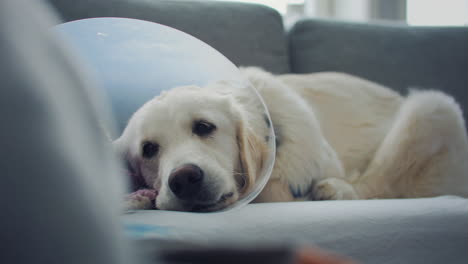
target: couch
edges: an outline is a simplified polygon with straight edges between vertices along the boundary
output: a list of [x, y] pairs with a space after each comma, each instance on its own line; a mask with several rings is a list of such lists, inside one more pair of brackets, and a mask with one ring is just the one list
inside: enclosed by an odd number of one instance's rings
[[305, 73], [323, 71], [338, 71], [357, 75], [388, 86], [403, 93], [407, 92], [408, 88], [418, 88], [442, 90], [456, 97], [463, 107], [468, 106], [467, 83], [468, 53], [466, 49], [468, 41], [468, 27], [410, 27], [403, 25], [385, 23], [363, 24], [326, 20], [310, 19], [300, 20], [288, 30], [284, 29], [281, 15], [273, 9], [261, 5], [219, 1], [194, 1], [178, 0], [174, 1], [154, 0], [115, 0], [95, 1], [49, 0], [57, 10], [64, 22], [93, 17], [123, 17], [140, 19], [155, 22], [175, 28], [192, 35], [214, 47], [238, 66], [258, 66], [276, 74], [291, 73]]
[[[464, 107], [468, 105], [468, 95], [463, 88], [467, 83], [468, 56], [465, 51], [468, 43], [468, 28], [416, 28], [404, 26], [380, 24], [359, 24], [309, 19], [298, 22], [288, 32], [283, 29], [281, 16], [273, 10], [265, 6], [223, 2], [127, 0], [95, 1], [49, 0], [64, 21], [93, 17], [112, 16], [137, 18], [169, 25], [191, 34], [213, 46], [237, 65], [256, 65], [275, 73], [330, 71], [341, 71], [355, 74], [386, 85], [405, 93], [408, 87], [419, 87], [439, 89], [454, 95]], [[124, 215], [121, 219], [126, 235], [137, 241], [147, 243], [157, 241], [156, 246], [174, 242], [209, 245], [246, 245], [251, 248], [272, 244], [302, 245], [311, 244], [351, 257], [363, 263], [466, 263], [468, 259], [468, 200], [460, 197], [445, 196], [430, 198], [391, 200], [302, 202], [288, 203], [251, 204], [239, 209], [221, 213], [202, 214], [164, 211], [135, 211]], [[84, 204], [76, 204], [77, 208], [88, 208], [78, 212], [67, 210], [77, 228], [67, 229], [67, 224], [57, 225], [62, 232], [74, 234], [71, 254], [78, 256], [102, 256], [86, 263], [101, 263], [126, 256], [101, 254], [121, 247], [120, 238], [110, 234], [116, 230], [115, 223], [109, 216], [116, 212], [103, 211], [104, 218]], [[92, 169], [99, 170], [91, 157], [109, 157], [103, 152], [88, 157], [78, 156], [81, 166], [91, 163]], [[42, 217], [38, 225], [48, 231], [45, 219], [61, 219], [61, 212]], [[60, 241], [70, 241], [54, 230], [52, 238], [55, 248], [60, 248]], [[82, 143], [92, 138], [100, 142], [93, 129], [88, 129]], [[69, 111], [80, 112], [79, 106], [69, 98]], [[48, 175], [64, 173], [49, 165]], [[84, 128], [91, 123], [89, 113], [85, 113]], [[96, 148], [88, 148], [81, 144], [81, 151], [88, 153]], [[50, 206], [68, 209], [67, 205], [59, 203]], [[66, 142], [66, 128], [60, 136]], [[26, 114], [42, 116], [40, 111]], [[59, 256], [66, 255], [65, 251], [56, 251]], [[50, 198], [45, 194], [37, 200]], [[108, 220], [113, 226], [102, 225]], [[31, 138], [25, 129], [25, 139]], [[95, 217], [99, 225], [91, 223]], [[73, 165], [70, 169], [80, 173]], [[24, 229], [18, 229], [20, 234], [24, 234]], [[71, 188], [69, 193], [79, 192]], [[73, 202], [81, 201], [78, 196]], [[64, 123], [72, 128], [74, 124]], [[91, 233], [86, 227], [92, 227]]]

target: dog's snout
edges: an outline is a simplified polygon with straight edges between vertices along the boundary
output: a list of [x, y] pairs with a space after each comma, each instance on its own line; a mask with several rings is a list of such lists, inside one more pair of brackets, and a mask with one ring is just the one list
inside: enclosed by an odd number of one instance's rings
[[202, 187], [204, 175], [203, 171], [197, 166], [192, 164], [188, 164], [180, 167], [174, 170], [171, 174], [169, 178], [169, 186], [172, 192], [179, 198], [183, 200], [190, 200], [195, 198], [199, 193]]

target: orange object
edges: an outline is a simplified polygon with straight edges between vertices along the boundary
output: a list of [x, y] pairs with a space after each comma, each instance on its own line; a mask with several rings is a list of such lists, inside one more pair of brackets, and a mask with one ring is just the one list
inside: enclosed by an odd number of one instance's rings
[[321, 250], [308, 248], [304, 248], [297, 251], [295, 264], [358, 264], [348, 258], [347, 258], [331, 253]]

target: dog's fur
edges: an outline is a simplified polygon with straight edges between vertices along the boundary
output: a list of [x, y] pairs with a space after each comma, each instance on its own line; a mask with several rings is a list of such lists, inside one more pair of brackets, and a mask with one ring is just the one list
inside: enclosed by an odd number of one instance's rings
[[[217, 82], [202, 88], [193, 86], [178, 87], [157, 97], [146, 104], [134, 114], [123, 134], [115, 143], [119, 150], [124, 153], [137, 176], [143, 178], [146, 185], [160, 192], [156, 200], [156, 208], [174, 210], [216, 210], [236, 201], [250, 190], [264, 165], [267, 148], [269, 126], [273, 125], [277, 138], [276, 161], [269, 181], [255, 200], [256, 202], [341, 199], [398, 198], [424, 197], [449, 194], [468, 197], [468, 147], [464, 121], [459, 106], [450, 96], [436, 91], [413, 91], [406, 97], [375, 83], [342, 73], [319, 73], [299, 75], [292, 74], [276, 76], [257, 68], [241, 68], [241, 72], [262, 96], [268, 108], [272, 124], [265, 117], [262, 105], [242, 88], [228, 82]], [[171, 191], [167, 183], [170, 172], [184, 164], [195, 164], [205, 171], [204, 199], [188, 202], [179, 200]], [[195, 120], [206, 120], [216, 125], [216, 131], [208, 137], [202, 138], [192, 134], [191, 127]], [[141, 145], [145, 140], [159, 143], [160, 149], [156, 157], [148, 160], [141, 156]]]

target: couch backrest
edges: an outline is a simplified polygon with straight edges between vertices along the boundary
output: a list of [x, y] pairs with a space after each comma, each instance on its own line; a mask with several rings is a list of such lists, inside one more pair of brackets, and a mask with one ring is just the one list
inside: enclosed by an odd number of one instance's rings
[[468, 27], [413, 27], [403, 26], [349, 23], [314, 19], [303, 20], [296, 23], [288, 33], [287, 40], [281, 16], [273, 9], [260, 5], [219, 1], [153, 0], [49, 0], [65, 21], [96, 17], [124, 17], [141, 19], [156, 22], [176, 28], [192, 35], [211, 45], [239, 66], [248, 65], [260, 66], [273, 73], [303, 73], [325, 71], [340, 71], [360, 76], [385, 85], [404, 93], [410, 88], [433, 89], [442, 90], [454, 96], [461, 103], [465, 113], [468, 113], [468, 49]]
[[253, 65], [262, 67], [269, 71], [276, 73], [289, 73], [289, 61], [286, 36], [283, 27], [282, 19], [279, 13], [268, 7], [260, 5], [240, 3], [209, 1], [141, 0], [60, 0], [50, 0], [49, 2], [54, 6], [65, 21], [96, 17], [120, 17], [133, 18], [156, 22], [178, 29], [194, 36], [214, 47], [238, 66], [243, 66]]
[[304, 73], [324, 71], [337, 71], [349, 73], [369, 79], [388, 86], [404, 93], [410, 88], [435, 89], [444, 91], [454, 96], [465, 108], [465, 113], [468, 113], [468, 27], [422, 27], [390, 25], [348, 23], [313, 19], [308, 19], [296, 23], [289, 33], [289, 42], [292, 71], [296, 73]]

